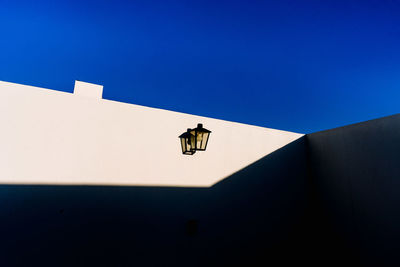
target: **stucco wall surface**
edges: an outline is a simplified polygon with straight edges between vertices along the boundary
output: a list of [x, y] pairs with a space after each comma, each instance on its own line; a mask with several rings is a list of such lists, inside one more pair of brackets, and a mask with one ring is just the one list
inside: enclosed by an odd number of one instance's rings
[[[76, 94], [5, 82], [0, 82], [0, 172], [0, 184], [51, 184], [100, 185], [142, 185], [165, 186], [210, 186], [283, 146], [299, 138], [304, 135], [295, 133], [231, 122], [101, 99], [101, 85], [86, 88], [84, 83], [79, 83], [80, 87]], [[188, 128], [195, 128], [198, 123], [203, 123], [204, 127], [212, 131], [206, 152], [197, 152], [194, 156], [182, 155], [178, 136]]]
[[9, 267], [30, 266], [192, 266], [295, 266], [300, 262], [313, 262], [309, 257], [310, 233], [306, 227], [307, 191], [308, 184], [305, 153], [306, 147], [304, 137], [266, 156], [210, 188], [123, 186], [0, 185], [0, 253], [1, 265]]
[[324, 258], [339, 258], [349, 262], [349, 254], [354, 262], [363, 266], [400, 266], [398, 254], [400, 246], [400, 114], [307, 135], [309, 146], [310, 164], [312, 172], [312, 178], [316, 195], [314, 201], [317, 205], [316, 215], [319, 221], [315, 225], [322, 223], [319, 234], [325, 238], [328, 232], [335, 239], [322, 238], [325, 247], [324, 251], [330, 253]]

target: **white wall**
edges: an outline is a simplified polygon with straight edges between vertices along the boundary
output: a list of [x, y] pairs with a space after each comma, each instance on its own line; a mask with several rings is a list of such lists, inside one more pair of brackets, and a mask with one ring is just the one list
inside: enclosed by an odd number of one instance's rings
[[[70, 184], [99, 185], [143, 185], [166, 186], [210, 186], [270, 153], [303, 136], [300, 134], [197, 116], [118, 102], [92, 97], [86, 97], [82, 94], [74, 94], [0, 81], [0, 184]], [[212, 131], [206, 152], [197, 152], [194, 156], [182, 155], [178, 136], [188, 128], [196, 127], [197, 123], [203, 123], [204, 127]]]

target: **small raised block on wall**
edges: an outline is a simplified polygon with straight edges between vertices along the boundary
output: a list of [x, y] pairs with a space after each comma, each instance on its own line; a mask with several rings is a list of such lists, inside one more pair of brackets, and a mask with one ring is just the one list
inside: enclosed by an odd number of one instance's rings
[[85, 82], [77, 81], [75, 81], [74, 94], [76, 95], [93, 98], [100, 99], [102, 99], [103, 86]]

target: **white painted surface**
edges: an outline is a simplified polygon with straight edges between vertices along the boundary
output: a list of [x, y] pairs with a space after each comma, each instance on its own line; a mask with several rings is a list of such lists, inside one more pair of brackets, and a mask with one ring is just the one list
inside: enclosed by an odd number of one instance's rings
[[[178, 186], [210, 186], [254, 162], [304, 135], [300, 134], [208, 118], [90, 97], [80, 97], [74, 94], [0, 81], [0, 184], [54, 184], [121, 185]], [[206, 151], [197, 153], [192, 156], [182, 155], [178, 136], [188, 128], [195, 127], [199, 123], [203, 123], [204, 127], [212, 131]]]
[[103, 88], [103, 86], [89, 83], [79, 81], [75, 81], [74, 94], [79, 96], [95, 98], [100, 99], [102, 98]]

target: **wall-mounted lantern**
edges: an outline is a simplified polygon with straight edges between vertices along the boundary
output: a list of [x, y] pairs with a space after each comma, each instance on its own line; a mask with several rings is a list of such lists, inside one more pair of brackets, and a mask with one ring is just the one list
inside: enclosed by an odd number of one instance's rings
[[188, 155], [192, 155], [197, 151], [205, 151], [207, 146], [208, 141], [211, 131], [207, 130], [208, 129], [203, 128], [203, 125], [199, 123], [196, 128], [192, 129], [188, 128], [186, 132], [185, 132], [179, 136], [181, 142], [182, 152], [183, 154]]
[[190, 127], [188, 128], [186, 132], [185, 132], [179, 136], [181, 143], [182, 153], [186, 155], [192, 155], [196, 152], [194, 148], [194, 144], [195, 140], [194, 136], [192, 136]]

